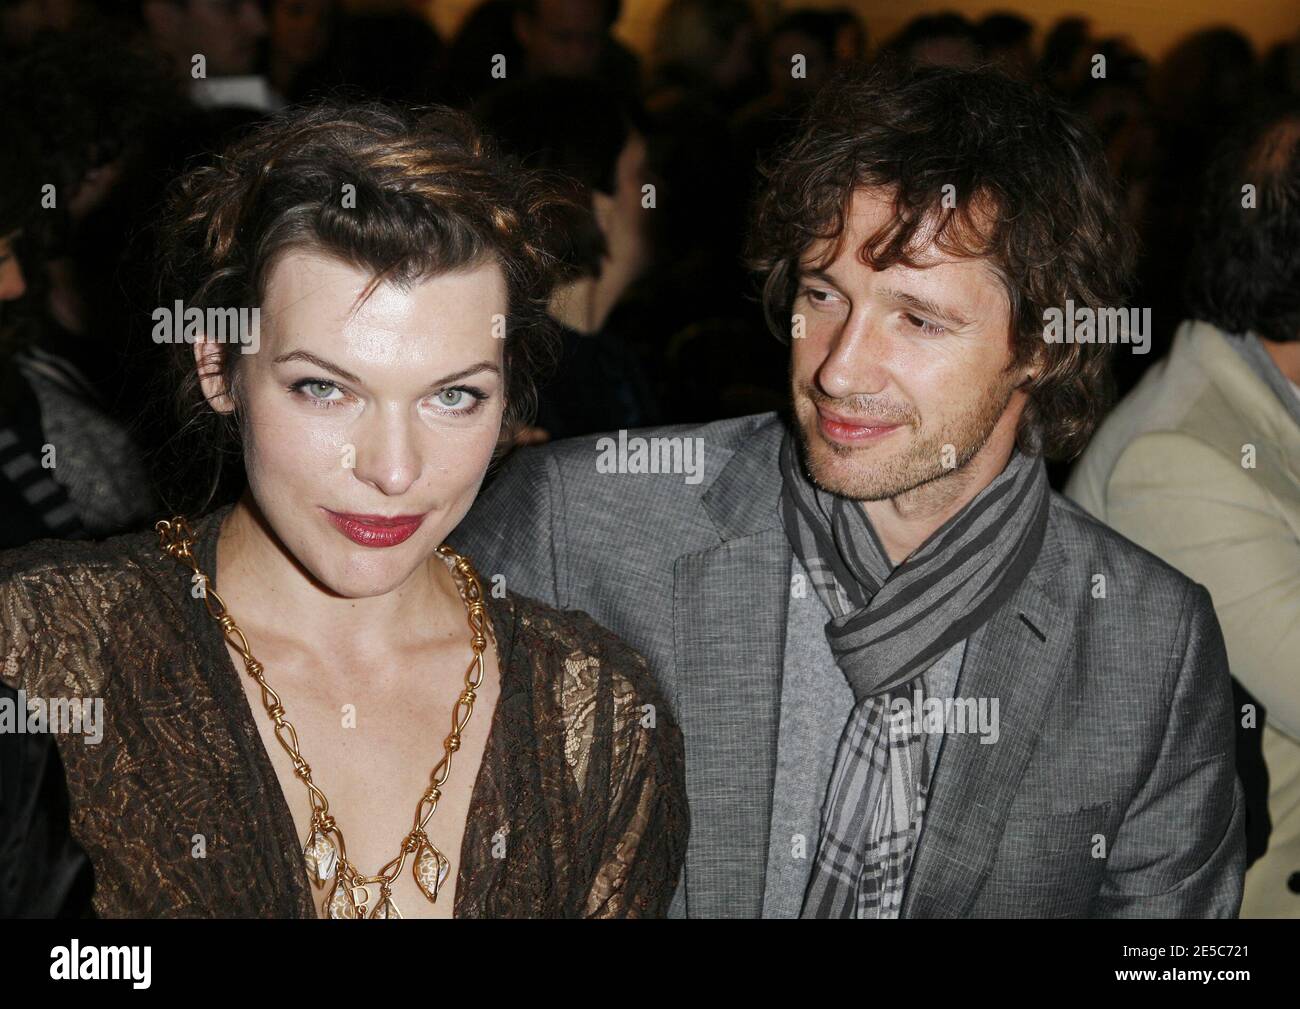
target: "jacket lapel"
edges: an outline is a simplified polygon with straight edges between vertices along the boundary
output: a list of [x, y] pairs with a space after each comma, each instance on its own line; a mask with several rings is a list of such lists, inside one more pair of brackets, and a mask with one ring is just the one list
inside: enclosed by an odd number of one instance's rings
[[1065, 555], [1051, 525], [1038, 560], [1023, 583], [995, 616], [970, 638], [956, 688], [959, 697], [998, 699], [998, 737], [995, 743], [982, 743], [979, 733], [951, 734], [945, 738], [923, 827], [901, 911], [901, 917], [959, 917], [967, 915], [981, 885], [990, 872], [1011, 803], [1040, 734], [1063, 668], [1069, 644], [1070, 626], [1051, 586]]
[[[775, 420], [758, 429], [735, 453], [702, 500], [718, 532], [719, 545], [678, 557], [674, 567], [674, 632], [678, 685], [674, 706], [684, 737], [692, 825], [685, 867], [686, 911], [693, 917], [761, 917], [774, 786], [791, 553], [777, 510], [780, 486], [777, 454], [784, 426]], [[1033, 570], [996, 616], [970, 638], [956, 690], [963, 697], [998, 699], [999, 741], [986, 745], [975, 732], [946, 737], [901, 913], [904, 918], [966, 915], [991, 868], [1009, 808], [1043, 727], [1069, 648], [1069, 624], [1054, 581], [1065, 555], [1052, 524]]]
[[679, 557], [675, 563], [674, 632], [678, 686], [674, 705], [684, 737], [691, 826], [685, 873], [687, 910], [691, 917], [757, 917], [761, 916], [776, 758], [780, 692], [791, 553], [776, 510], [780, 485], [777, 452], [784, 427], [775, 420], [754, 433], [731, 458], [702, 500], [719, 534], [719, 545]]

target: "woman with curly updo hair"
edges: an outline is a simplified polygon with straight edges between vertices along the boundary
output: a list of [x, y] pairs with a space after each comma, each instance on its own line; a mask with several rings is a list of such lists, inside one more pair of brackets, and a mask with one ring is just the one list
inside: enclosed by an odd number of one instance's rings
[[[73, 833], [94, 861], [99, 916], [432, 917], [602, 917], [663, 915], [682, 867], [687, 829], [681, 737], [640, 656], [582, 612], [562, 612], [525, 597], [444, 543], [472, 505], [489, 466], [529, 417], [534, 372], [548, 356], [545, 305], [560, 263], [539, 238], [562, 205], [537, 178], [495, 155], [466, 118], [443, 108], [412, 115], [372, 105], [317, 107], [280, 114], [173, 187], [162, 230], [163, 278], [151, 326], [157, 353], [169, 355], [181, 415], [172, 444], [183, 504], [149, 532], [88, 544], [39, 543], [0, 555], [0, 668], [5, 682], [46, 705], [68, 773]], [[219, 489], [235, 482], [238, 498], [213, 508]]]

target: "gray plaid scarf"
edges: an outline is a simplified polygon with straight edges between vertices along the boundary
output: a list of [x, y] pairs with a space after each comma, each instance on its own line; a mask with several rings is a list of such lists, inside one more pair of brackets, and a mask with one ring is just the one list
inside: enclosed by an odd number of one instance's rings
[[910, 684], [937, 659], [984, 624], [1018, 586], [1037, 559], [1047, 524], [1050, 490], [1042, 458], [1015, 451], [1003, 472], [895, 569], [860, 503], [816, 488], [804, 470], [793, 435], [788, 431], [779, 454], [784, 486], [779, 510], [792, 548], [808, 570], [816, 592], [834, 616], [825, 627], [828, 642], [857, 699], [838, 750], [823, 808], [822, 832], [804, 904], [803, 917], [897, 917], [929, 790], [930, 765], [911, 718], [889, 718], [895, 697], [912, 701]]

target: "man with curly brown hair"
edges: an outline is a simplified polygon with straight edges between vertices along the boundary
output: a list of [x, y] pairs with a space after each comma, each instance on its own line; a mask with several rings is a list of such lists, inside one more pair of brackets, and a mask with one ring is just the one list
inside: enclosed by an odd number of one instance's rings
[[[455, 536], [514, 590], [589, 612], [644, 652], [675, 708], [684, 734], [693, 831], [672, 913], [711, 917], [1234, 917], [1241, 901], [1244, 839], [1224, 644], [1207, 591], [1052, 492], [1044, 461], [1075, 456], [1107, 406], [1107, 352], [1130, 333], [1098, 331], [1095, 319], [1119, 317], [1134, 254], [1097, 139], [1054, 99], [996, 72], [884, 67], [842, 75], [820, 94], [798, 134], [766, 173], [749, 244], [770, 328], [790, 345], [791, 418], [767, 414], [711, 424], [577, 439], [518, 453]], [[1072, 320], [1067, 340], [1046, 324], [1064, 311]]]

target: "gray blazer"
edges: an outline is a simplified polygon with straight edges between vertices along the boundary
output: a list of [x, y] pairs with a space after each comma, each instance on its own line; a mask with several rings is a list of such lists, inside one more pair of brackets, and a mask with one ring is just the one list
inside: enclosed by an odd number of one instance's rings
[[[1223, 641], [1207, 591], [1054, 493], [1048, 531], [1037, 564], [1006, 606], [968, 641], [957, 692], [999, 701], [1000, 737], [989, 745], [977, 733], [951, 734], [945, 741], [902, 909], [903, 917], [1233, 917], [1240, 906], [1244, 868], [1243, 798], [1235, 772], [1232, 700]], [[791, 552], [778, 515], [780, 418], [765, 414], [699, 426], [633, 431], [631, 436], [702, 439], [703, 475], [598, 471], [599, 435], [516, 451], [449, 540], [488, 578], [502, 574], [507, 588], [560, 607], [583, 609], [645, 654], [679, 720], [685, 743], [692, 834], [673, 912], [694, 917], [759, 917], [762, 909], [768, 853]]]

